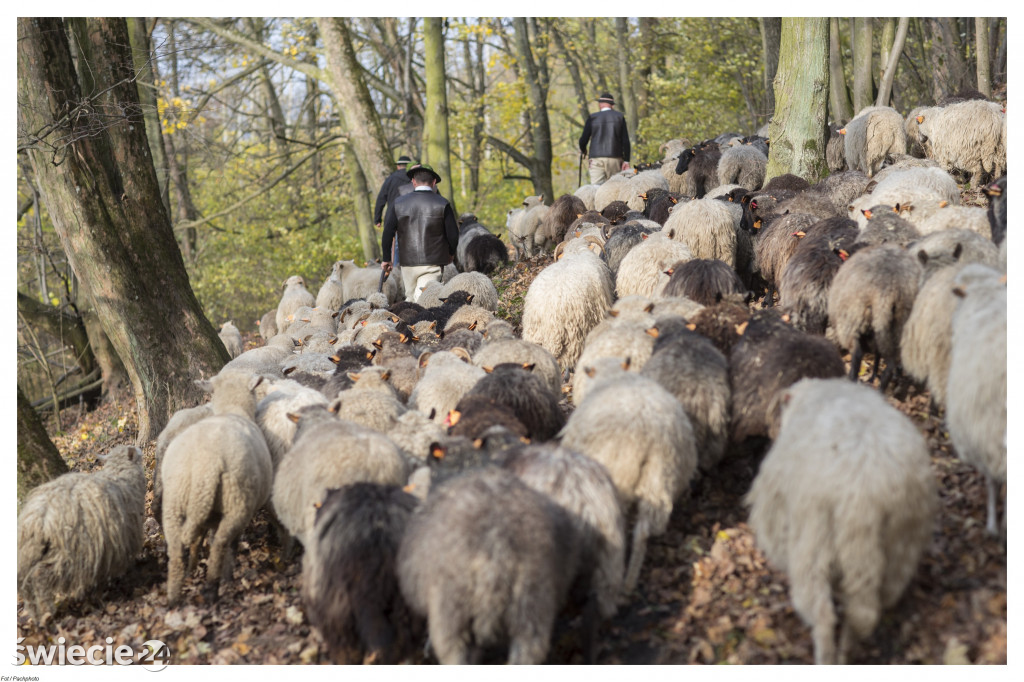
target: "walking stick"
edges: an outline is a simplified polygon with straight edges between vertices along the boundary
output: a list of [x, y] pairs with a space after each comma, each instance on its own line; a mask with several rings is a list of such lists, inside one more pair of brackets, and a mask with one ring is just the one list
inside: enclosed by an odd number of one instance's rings
[[[383, 287], [391, 272], [385, 271], [382, 267], [382, 273], [379, 282], [377, 292], [379, 293], [383, 291]], [[392, 269], [394, 268], [397, 250], [397, 233], [393, 241], [391, 256]]]
[[584, 155], [581, 150], [579, 157], [578, 178], [578, 184], [577, 182], [578, 187], [581, 186], [582, 170], [582, 164]]

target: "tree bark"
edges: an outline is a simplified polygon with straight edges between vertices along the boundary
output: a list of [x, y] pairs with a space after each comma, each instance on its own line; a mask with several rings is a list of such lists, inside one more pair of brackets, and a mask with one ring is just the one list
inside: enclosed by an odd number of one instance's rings
[[139, 416], [138, 444], [149, 442], [178, 408], [198, 404], [205, 396], [193, 380], [213, 375], [228, 361], [228, 354], [194, 296], [160, 196], [135, 84], [126, 22], [122, 19], [88, 19], [89, 37], [95, 58], [91, 66], [101, 97], [83, 98], [72, 67], [70, 51], [60, 19], [20, 19], [18, 23], [18, 104], [19, 136], [25, 143], [57, 233], [77, 277], [89, 287], [98, 316], [131, 378]]
[[650, 99], [649, 84], [653, 66], [655, 46], [655, 30], [657, 19], [650, 17], [638, 17], [638, 24], [641, 44], [640, 55], [640, 62], [633, 81], [634, 93], [636, 101], [638, 120], [643, 120], [648, 116]]
[[761, 30], [763, 54], [763, 70], [765, 97], [764, 111], [768, 112], [768, 118], [774, 112], [776, 103], [773, 84], [778, 69], [781, 26], [781, 17], [759, 18], [759, 25]]
[[143, 107], [147, 136], [160, 188], [161, 198], [166, 210], [170, 213], [169, 188], [169, 169], [164, 148], [157, 106], [157, 91], [154, 79], [154, 74], [156, 58], [151, 46], [149, 28], [150, 20], [143, 17], [127, 18], [129, 26], [134, 68], [136, 72], [140, 101]]
[[24, 395], [19, 385], [17, 392], [18, 423], [17, 430], [17, 502], [19, 507], [31, 489], [69, 471], [67, 465], [49, 437], [41, 420]]
[[90, 346], [89, 339], [82, 318], [64, 313], [59, 308], [41, 303], [37, 300], [18, 291], [17, 298], [18, 309], [25, 319], [59, 341], [63, 345], [70, 345], [74, 350], [77, 363], [84, 375], [89, 375], [96, 367], [96, 361]]
[[633, 79], [630, 68], [629, 57], [630, 53], [628, 43], [630, 30], [628, 19], [624, 17], [615, 17], [615, 29], [617, 49], [618, 74], [621, 94], [628, 133], [635, 145], [638, 141], [637, 132], [639, 122], [636, 98], [633, 86]]
[[791, 172], [814, 184], [828, 174], [825, 151], [828, 135], [827, 129], [828, 69], [828, 18], [782, 18], [779, 67], [775, 80], [776, 107], [770, 129], [771, 142], [766, 179]]
[[451, 166], [445, 67], [445, 57], [444, 38], [442, 34], [442, 17], [426, 17], [424, 21], [424, 68], [426, 79], [426, 89], [427, 103], [424, 127], [424, 156], [426, 160], [442, 178], [438, 191], [450, 201], [454, 212], [456, 204]]
[[[174, 135], [170, 134], [161, 138], [166, 146], [166, 158], [175, 193], [174, 211], [171, 215], [172, 223], [192, 223], [200, 217], [192, 200], [187, 177], [188, 161], [188, 144], [176, 144]], [[175, 21], [170, 21], [167, 26], [170, 69], [169, 75], [171, 91], [176, 98], [180, 93], [179, 86], [177, 54], [175, 39]], [[184, 259], [190, 263], [194, 263], [197, 251], [198, 233], [196, 227], [190, 226], [182, 229], [180, 236], [180, 246]], [[180, 159], [177, 147], [181, 146]]]
[[975, 17], [976, 27], [975, 31], [977, 54], [977, 79], [978, 91], [987, 97], [991, 97], [992, 91], [991, 64], [991, 53], [988, 26], [988, 17]]
[[903, 49], [909, 24], [909, 18], [900, 18], [899, 25], [889, 55], [889, 59], [882, 77], [877, 98], [875, 102], [875, 106], [888, 106], [894, 77]]
[[859, 17], [854, 19], [855, 29], [853, 37], [854, 80], [853, 93], [853, 115], [856, 116], [864, 108], [872, 105], [874, 101], [872, 59], [872, 17]]
[[880, 83], [887, 66], [888, 68], [891, 49], [895, 41], [896, 25], [896, 18], [888, 17], [882, 20], [882, 30], [879, 47], [878, 79]]
[[556, 47], [561, 52], [564, 59], [572, 81], [577, 101], [578, 112], [580, 116], [579, 126], [582, 127], [589, 116], [589, 99], [581, 77], [579, 65], [574, 56], [567, 50], [564, 38], [556, 25], [556, 21], [552, 21], [549, 29]]
[[829, 33], [830, 47], [829, 51], [830, 91], [830, 99], [831, 117], [842, 125], [852, 119], [851, 105], [844, 75], [839, 30], [839, 19], [833, 16], [829, 21], [830, 29]]
[[534, 155], [530, 168], [534, 191], [543, 196], [544, 202], [549, 205], [554, 202], [551, 168], [553, 158], [550, 127], [546, 100], [547, 92], [547, 84], [543, 81], [541, 71], [534, 59], [527, 28], [527, 19], [517, 16], [513, 21], [515, 36], [516, 58], [525, 72], [532, 123], [531, 127]]

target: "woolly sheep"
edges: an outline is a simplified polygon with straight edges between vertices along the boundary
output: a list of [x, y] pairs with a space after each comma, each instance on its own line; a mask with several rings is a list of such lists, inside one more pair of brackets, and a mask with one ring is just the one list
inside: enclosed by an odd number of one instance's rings
[[910, 207], [910, 220], [914, 223], [922, 236], [943, 230], [952, 229], [965, 229], [979, 234], [986, 239], [992, 239], [991, 228], [985, 208], [947, 205], [942, 202], [919, 205], [915, 204]]
[[599, 185], [587, 184], [578, 188], [574, 193], [574, 195], [582, 200], [587, 210], [594, 210], [594, 201]]
[[879, 387], [883, 392], [890, 379], [898, 372], [900, 340], [905, 322], [909, 316], [917, 294], [921, 269], [916, 258], [900, 246], [887, 244], [863, 249], [852, 255], [837, 272], [828, 292], [828, 316], [840, 347], [851, 351], [850, 380], [857, 381], [864, 351], [872, 352], [875, 358], [872, 380], [877, 373], [880, 359], [885, 359], [887, 366]]
[[848, 168], [861, 171], [871, 178], [880, 168], [888, 154], [904, 154], [907, 146], [902, 117], [896, 110], [889, 107], [871, 107], [863, 108], [857, 116], [846, 125], [844, 135], [845, 154]]
[[213, 414], [212, 406], [208, 404], [203, 404], [195, 407], [180, 409], [173, 414], [157, 438], [154, 460], [153, 481], [153, 498], [151, 504], [151, 510], [154, 518], [158, 519], [162, 518], [162, 503], [163, 491], [162, 478], [160, 474], [161, 466], [167, 447], [175, 437], [188, 427], [204, 418]]
[[454, 409], [458, 402], [485, 374], [484, 370], [468, 363], [469, 357], [467, 353], [464, 357], [455, 352], [443, 351], [430, 354], [424, 353], [420, 358], [421, 377], [410, 395], [408, 402], [409, 406], [432, 418], [435, 422], [442, 423], [450, 410]]
[[959, 457], [981, 470], [985, 477], [988, 491], [987, 530], [994, 535], [1005, 529], [1005, 509], [1001, 525], [996, 522], [996, 501], [998, 486], [1006, 481], [1007, 427], [1007, 292], [1005, 275], [980, 264], [969, 264], [956, 275], [954, 293], [959, 299], [952, 317], [952, 341], [947, 389], [946, 421], [952, 443]]
[[417, 499], [396, 486], [387, 486], [370, 483], [357, 483], [329, 491], [317, 512], [310, 543], [303, 558], [302, 593], [304, 609], [311, 624], [319, 630], [335, 663], [361, 663], [365, 654], [384, 664], [393, 664], [412, 654], [422, 627], [409, 611], [399, 589], [395, 568], [397, 552], [408, 521], [417, 505]]
[[828, 294], [832, 280], [849, 254], [847, 250], [840, 247], [838, 241], [833, 239], [815, 239], [805, 238], [788, 261], [779, 281], [779, 306], [793, 315], [793, 325], [804, 331], [817, 334], [825, 334], [828, 318]]
[[315, 303], [315, 307], [328, 309], [334, 311], [338, 311], [346, 300], [345, 292], [341, 273], [342, 267], [342, 261], [337, 261], [332, 266], [332, 270], [328, 277], [324, 282], [318, 292]]
[[[472, 356], [473, 365], [481, 368], [485, 366], [494, 367], [503, 363], [516, 363], [522, 365], [532, 365], [534, 373], [543, 378], [547, 385], [556, 396], [560, 395], [562, 386], [561, 375], [556, 358], [547, 350], [538, 344], [513, 337], [489, 340]], [[488, 327], [488, 337], [491, 331]]]
[[926, 236], [908, 245], [908, 250], [914, 253], [924, 268], [924, 278], [928, 277], [939, 268], [958, 262], [976, 262], [996, 268], [999, 259], [998, 250], [989, 240], [974, 232], [966, 230], [943, 230]]
[[167, 542], [168, 560], [168, 602], [173, 605], [180, 600], [185, 574], [183, 551], [190, 546], [188, 571], [193, 572], [198, 560], [199, 545], [208, 530], [212, 531], [206, 581], [208, 588], [215, 593], [221, 580], [230, 579], [233, 563], [233, 546], [239, 534], [269, 497], [273, 473], [272, 460], [264, 438], [255, 421], [256, 399], [252, 392], [262, 381], [262, 377], [235, 373], [222, 374], [200, 384], [214, 393], [211, 404], [213, 414], [187, 428], [170, 442], [161, 465], [164, 493], [162, 525]]
[[613, 283], [611, 274], [604, 262], [595, 254], [585, 251], [564, 258], [543, 269], [531, 283], [525, 298], [522, 320], [522, 338], [542, 346], [556, 358], [563, 372], [573, 367], [582, 351], [585, 337], [594, 326], [599, 323], [613, 302]]
[[621, 260], [615, 279], [616, 294], [621, 298], [632, 295], [652, 296], [659, 295], [670, 277], [664, 274], [671, 266], [681, 261], [688, 260], [693, 257], [691, 250], [685, 243], [671, 239], [663, 231], [652, 234], [630, 250]]
[[508, 263], [508, 252], [505, 244], [498, 238], [479, 225], [479, 230], [468, 235], [465, 240], [460, 237], [457, 259], [465, 272], [479, 272], [488, 275]]
[[963, 171], [971, 175], [972, 186], [979, 186], [986, 174], [991, 178], [998, 178], [1006, 169], [1006, 149], [1003, 140], [1006, 122], [1006, 117], [1000, 104], [978, 100], [970, 100], [924, 111], [917, 116], [919, 136], [928, 157], [934, 159], [948, 172]]
[[512, 363], [503, 363], [492, 368], [484, 367], [485, 374], [462, 398], [482, 397], [510, 408], [518, 419], [527, 427], [531, 439], [539, 441], [550, 440], [565, 424], [565, 418], [558, 406], [560, 392], [552, 392], [543, 378], [532, 373], [532, 365], [524, 366]]
[[721, 260], [694, 258], [670, 269], [670, 278], [661, 294], [665, 296], [682, 296], [704, 305], [710, 305], [721, 299], [724, 295], [732, 293], [744, 293], [746, 290], [735, 271]]
[[370, 367], [357, 372], [348, 372], [354, 384], [349, 389], [339, 392], [337, 398], [331, 402], [330, 410], [337, 414], [340, 419], [349, 421], [385, 434], [395, 426], [399, 418], [407, 410], [399, 400], [396, 391], [388, 382], [390, 370], [378, 367]]
[[243, 352], [243, 343], [241, 335], [238, 329], [231, 320], [223, 324], [218, 335], [223, 343], [228, 352], [229, 356], [233, 359]]
[[594, 202], [594, 210], [601, 212], [611, 203], [618, 200], [620, 190], [628, 183], [629, 179], [624, 175], [620, 173], [612, 176], [603, 183], [599, 185], [595, 193]]
[[626, 224], [611, 234], [604, 246], [604, 257], [613, 276], [617, 274], [621, 261], [630, 250], [643, 241], [645, 235], [649, 235], [657, 230], [643, 227], [636, 224]]
[[594, 384], [586, 397], [570, 417], [563, 432], [562, 445], [591, 457], [605, 466], [615, 485], [624, 514], [636, 509], [629, 563], [623, 589], [629, 593], [637, 586], [648, 537], [662, 534], [665, 530], [675, 502], [687, 488], [696, 468], [697, 454], [692, 427], [681, 405], [672, 395], [651, 379], [634, 373], [626, 373]]
[[298, 420], [293, 446], [284, 456], [274, 479], [271, 499], [275, 513], [289, 533], [308, 548], [315, 518], [316, 504], [324, 500], [328, 489], [359, 482], [371, 482], [386, 485], [404, 485], [408, 474], [406, 462], [393, 442], [378, 432], [337, 418], [319, 406], [305, 407], [292, 417]]
[[260, 335], [265, 341], [278, 334], [278, 330], [276, 324], [276, 309], [267, 312], [263, 316], [257, 323]]
[[774, 293], [778, 291], [778, 285], [786, 265], [796, 250], [807, 229], [818, 221], [817, 217], [802, 213], [792, 213], [785, 215], [777, 216], [760, 229], [755, 242], [755, 254], [756, 270], [768, 285], [764, 303], [766, 308], [774, 302]]
[[281, 460], [292, 445], [296, 429], [295, 423], [286, 416], [308, 405], [319, 405], [324, 407], [328, 406], [328, 400], [321, 391], [307, 387], [290, 380], [274, 381], [272, 390], [256, 404], [255, 419], [265, 439], [271, 459], [273, 470], [276, 471]]
[[814, 215], [823, 220], [841, 215], [842, 211], [837, 211], [830, 197], [813, 190], [807, 190], [778, 203], [776, 210], [778, 214], [795, 213], [806, 213]]
[[749, 320], [750, 310], [739, 296], [726, 296], [721, 302], [702, 308], [686, 318], [689, 322], [688, 328], [708, 338], [717, 349], [724, 355], [728, 357], [735, 342], [742, 338], [736, 330]]
[[563, 240], [569, 225], [575, 221], [578, 216], [586, 212], [587, 207], [583, 200], [574, 195], [564, 194], [553, 203], [537, 231], [537, 242], [541, 248], [552, 247]]
[[541, 664], [547, 655], [553, 623], [579, 568], [579, 538], [570, 517], [563, 509], [507, 471], [490, 467], [459, 476], [436, 488], [410, 519], [398, 553], [397, 571], [402, 593], [413, 611], [427, 618], [431, 646], [442, 664], [477, 662], [484, 646], [508, 644], [508, 663]]
[[[332, 278], [340, 278], [343, 287], [345, 300], [356, 298], [365, 298], [377, 292], [380, 281], [381, 270], [379, 265], [374, 263], [372, 267], [360, 268], [352, 260], [336, 261], [333, 267]], [[385, 280], [384, 291], [389, 302], [393, 303], [403, 298], [399, 282], [401, 278], [393, 274]]]
[[762, 188], [762, 191], [769, 194], [788, 191], [797, 192], [803, 191], [810, 188], [810, 184], [806, 179], [791, 173], [787, 173], [770, 178]]
[[572, 401], [578, 406], [585, 398], [590, 379], [588, 370], [598, 359], [605, 358], [628, 359], [628, 368], [636, 373], [641, 370], [651, 355], [655, 339], [644, 330], [654, 323], [653, 317], [646, 316], [649, 321], [643, 320], [638, 323], [630, 319], [614, 318], [602, 323], [603, 329], [595, 328], [588, 337], [583, 351], [577, 364], [583, 371], [577, 371], [573, 377]]
[[[871, 388], [841, 380], [804, 380], [791, 387], [779, 399], [783, 406], [779, 433], [765, 458], [744, 503], [750, 507], [749, 523], [768, 559], [789, 576], [794, 608], [812, 628], [816, 663], [847, 663], [856, 640], [866, 638], [877, 625], [881, 609], [894, 605], [913, 576], [919, 560], [930, 541], [939, 502], [926, 444], [914, 425]], [[837, 651], [835, 629], [837, 617], [833, 603], [840, 603], [843, 615]]]
[[445, 298], [457, 290], [465, 291], [473, 295], [473, 304], [493, 312], [497, 310], [498, 294], [496, 289], [490, 278], [479, 272], [464, 272], [456, 276], [443, 286], [440, 297]]
[[277, 334], [268, 341], [266, 346], [250, 349], [229, 362], [220, 370], [220, 374], [240, 372], [271, 375], [278, 377], [283, 376], [281, 370], [281, 363], [292, 357], [296, 347], [296, 341], [286, 334]]
[[523, 201], [523, 211], [510, 212], [507, 223], [509, 239], [516, 251], [517, 260], [524, 258], [530, 258], [538, 253], [536, 237], [536, 232], [550, 208], [544, 205], [542, 196], [530, 196]]
[[512, 407], [504, 403], [498, 403], [486, 395], [469, 393], [461, 399], [455, 409], [450, 412], [445, 422], [448, 428], [447, 436], [462, 437], [475, 441], [482, 438], [485, 433], [496, 426], [506, 429], [521, 438], [528, 439], [531, 431], [516, 415]]
[[826, 161], [830, 172], [835, 173], [845, 171], [847, 167], [845, 152], [845, 136], [840, 132], [842, 128], [841, 125], [831, 122], [828, 124], [829, 134], [829, 138], [826, 144]]
[[889, 243], [905, 246], [911, 242], [919, 239], [921, 235], [913, 224], [902, 218], [888, 207], [880, 205], [861, 211], [868, 222], [861, 230], [857, 240], [857, 244], [870, 245]]
[[[841, 215], [847, 208], [852, 200], [863, 194], [871, 180], [863, 172], [853, 170], [833, 173], [822, 180], [814, 186], [814, 190], [828, 197], [832, 202], [836, 214]], [[881, 178], [880, 173], [875, 178]]]
[[55, 610], [55, 595], [62, 594], [73, 599], [83, 598], [88, 590], [124, 573], [131, 568], [143, 545], [143, 526], [146, 485], [141, 452], [137, 447], [121, 445], [105, 455], [103, 468], [93, 473], [67, 473], [40, 485], [29, 492], [18, 514], [17, 527], [17, 585], [25, 603], [26, 611], [41, 628]]
[[705, 194], [705, 199], [720, 199], [732, 203], [731, 199], [736, 192], [741, 196], [749, 191], [740, 185], [730, 183], [720, 185], [709, 191]]
[[711, 199], [698, 199], [678, 206], [671, 213], [662, 231], [670, 238], [685, 244], [694, 258], [716, 258], [725, 262], [730, 267], [736, 267], [736, 244], [737, 240], [733, 217], [724, 203]]
[[287, 318], [295, 312], [299, 307], [304, 306], [315, 307], [315, 298], [305, 287], [304, 279], [299, 276], [290, 276], [282, 286], [284, 291], [275, 316], [275, 324], [279, 331], [287, 328]]
[[725, 149], [718, 163], [718, 176], [720, 185], [736, 184], [750, 190], [756, 190], [760, 189], [764, 181], [767, 164], [767, 157], [751, 145], [742, 145]]
[[423, 462], [429, 457], [431, 444], [443, 438], [446, 434], [446, 429], [440, 422], [432, 420], [417, 410], [411, 409], [400, 416], [396, 424], [387, 434], [410, 464], [414, 461]]
[[648, 170], [639, 173], [631, 178], [620, 190], [618, 198], [626, 203], [631, 210], [644, 211], [644, 202], [642, 195], [655, 188], [669, 191], [669, 183], [659, 170]]

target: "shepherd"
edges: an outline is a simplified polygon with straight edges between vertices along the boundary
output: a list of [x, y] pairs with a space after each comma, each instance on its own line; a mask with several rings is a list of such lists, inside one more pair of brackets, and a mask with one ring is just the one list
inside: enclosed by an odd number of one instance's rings
[[591, 114], [585, 124], [579, 143], [581, 154], [587, 154], [587, 146], [590, 142], [590, 160], [589, 164], [590, 182], [594, 184], [601, 184], [613, 175], [629, 168], [630, 144], [626, 120], [622, 113], [614, 109], [615, 101], [611, 94], [603, 93], [597, 100], [600, 108], [598, 112]]

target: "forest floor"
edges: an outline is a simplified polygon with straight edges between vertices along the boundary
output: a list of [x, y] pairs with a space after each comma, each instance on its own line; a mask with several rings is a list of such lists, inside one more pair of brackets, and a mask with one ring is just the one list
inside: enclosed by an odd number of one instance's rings
[[[771, 566], [757, 548], [742, 503], [768, 445], [766, 441], [731, 448], [714, 475], [697, 479], [676, 506], [666, 533], [650, 540], [637, 591], [627, 596], [617, 615], [602, 626], [598, 663], [746, 663], [813, 663], [813, 647], [809, 629], [792, 609], [786, 576]], [[173, 663], [328, 663], [326, 651], [306, 620], [300, 596], [301, 556], [282, 567], [277, 540], [262, 510], [242, 535], [232, 581], [222, 585], [218, 600], [210, 604], [199, 592], [206, 561], [186, 584], [182, 606], [166, 607], [167, 553], [159, 523], [150, 515], [151, 481], [146, 510], [144, 550], [134, 570], [97, 591], [89, 601], [63, 604], [54, 620], [41, 631], [18, 603], [18, 635], [25, 645], [52, 643], [62, 636], [69, 642], [100, 642], [109, 635], [118, 644], [158, 639], [170, 647]], [[940, 419], [929, 414], [927, 393], [912, 393], [904, 401], [887, 400], [912, 420], [929, 443], [932, 466], [942, 505], [932, 540], [902, 600], [884, 614], [874, 633], [853, 656], [853, 662], [864, 664], [1007, 663], [1007, 568], [1005, 547], [984, 531], [986, 489], [981, 474], [956, 458]], [[96, 456], [119, 444], [132, 442], [137, 427], [132, 394], [123, 392], [90, 411], [65, 409], [60, 433], [50, 417], [49, 434], [73, 470], [86, 471], [98, 466]], [[548, 259], [541, 258], [502, 269], [494, 278], [501, 292], [501, 314], [518, 326], [526, 288]], [[577, 622], [557, 625], [548, 660], [552, 663], [581, 663]], [[155, 442], [144, 449], [150, 479]], [[248, 339], [247, 348], [263, 343], [255, 334]]]

